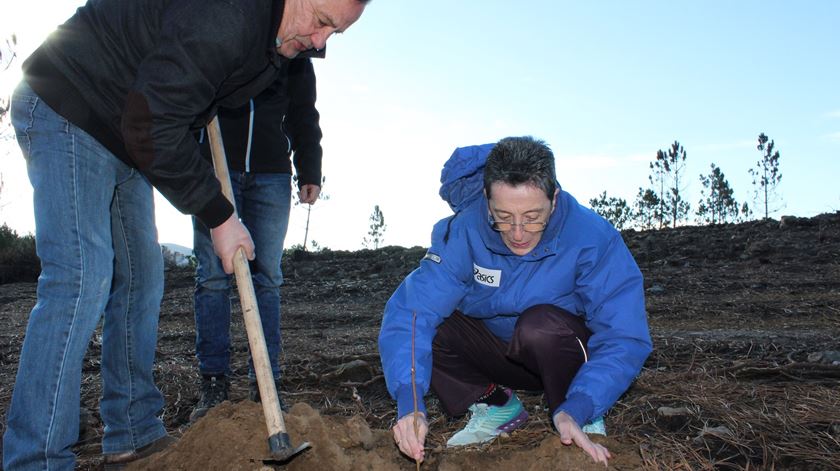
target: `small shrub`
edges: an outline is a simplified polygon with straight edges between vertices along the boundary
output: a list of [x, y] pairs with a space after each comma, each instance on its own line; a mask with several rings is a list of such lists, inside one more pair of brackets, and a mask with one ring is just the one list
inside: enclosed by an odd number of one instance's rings
[[34, 236], [30, 235], [20, 236], [4, 223], [0, 228], [0, 284], [14, 282], [36, 282], [42, 267], [36, 253]]

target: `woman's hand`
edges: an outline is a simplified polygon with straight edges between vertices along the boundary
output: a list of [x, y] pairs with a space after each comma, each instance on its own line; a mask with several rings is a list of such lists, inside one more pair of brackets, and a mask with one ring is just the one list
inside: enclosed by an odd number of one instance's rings
[[[421, 463], [424, 459], [424, 444], [426, 436], [428, 432], [428, 424], [424, 414], [419, 412], [415, 414], [413, 413], [400, 418], [392, 429], [395, 442], [398, 446], [401, 452], [410, 458]], [[417, 422], [417, 433], [415, 436], [415, 417]]]
[[573, 418], [566, 413], [561, 411], [554, 416], [554, 424], [564, 445], [570, 445], [573, 443], [582, 449], [594, 459], [597, 463], [603, 463], [606, 467], [611, 456], [606, 447], [590, 440], [587, 434], [583, 432]]

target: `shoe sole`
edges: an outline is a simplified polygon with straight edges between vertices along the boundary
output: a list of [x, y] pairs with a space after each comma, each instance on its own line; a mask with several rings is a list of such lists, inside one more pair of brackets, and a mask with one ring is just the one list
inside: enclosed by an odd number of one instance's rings
[[500, 433], [509, 433], [514, 430], [520, 427], [528, 420], [529, 416], [528, 412], [523, 408], [521, 412], [515, 417], [506, 423], [500, 426], [496, 430]]
[[114, 471], [121, 470], [131, 463], [148, 457], [165, 450], [176, 443], [177, 443], [177, 439], [167, 435], [150, 444], [141, 451], [136, 452], [129, 458], [123, 461], [113, 462], [108, 462], [106, 457], [103, 461], [103, 469], [106, 471]]

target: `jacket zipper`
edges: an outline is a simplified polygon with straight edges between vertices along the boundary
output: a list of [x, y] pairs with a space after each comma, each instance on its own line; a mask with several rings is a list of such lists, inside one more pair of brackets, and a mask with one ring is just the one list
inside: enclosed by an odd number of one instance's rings
[[254, 100], [250, 98], [249, 103], [250, 107], [249, 120], [248, 135], [246, 151], [245, 162], [245, 172], [250, 174], [250, 164], [251, 150], [253, 134], [254, 112]]

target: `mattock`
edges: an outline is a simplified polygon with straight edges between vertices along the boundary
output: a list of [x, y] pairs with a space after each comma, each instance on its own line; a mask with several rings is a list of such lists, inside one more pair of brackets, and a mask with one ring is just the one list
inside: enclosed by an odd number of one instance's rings
[[[234, 270], [249, 344], [269, 436], [268, 440], [271, 456], [268, 460], [285, 462], [311, 446], [306, 441], [296, 448], [292, 445], [286, 429], [275, 385], [272, 371], [270, 367], [265, 339], [247, 257], [243, 248], [239, 246], [234, 257]], [[234, 207], [234, 215], [236, 210], [220, 128], [218, 122], [218, 117], [214, 117], [207, 127], [214, 167], [216, 175], [221, 184], [222, 191]]]

